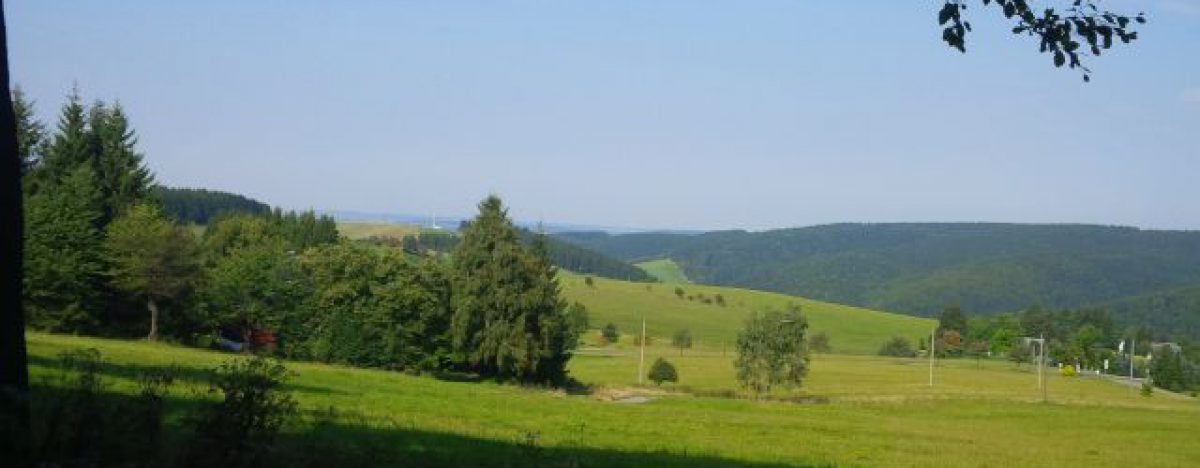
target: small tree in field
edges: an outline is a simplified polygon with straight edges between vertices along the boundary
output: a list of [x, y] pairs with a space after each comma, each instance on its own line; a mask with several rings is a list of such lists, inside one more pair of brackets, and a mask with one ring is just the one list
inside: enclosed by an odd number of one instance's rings
[[584, 280], [586, 286], [590, 287], [594, 287], [595, 285], [594, 280], [591, 276], [587, 276]]
[[612, 323], [608, 323], [602, 330], [602, 337], [607, 341], [611, 343], [615, 343], [619, 341], [620, 333], [616, 325]]
[[146, 301], [146, 307], [150, 314], [150, 328], [147, 338], [152, 341], [158, 338], [159, 302], [173, 298], [193, 285], [199, 272], [199, 264], [194, 240], [189, 232], [176, 226], [161, 213], [156, 206], [142, 204], [133, 206], [109, 225], [105, 246], [112, 269], [111, 273], [114, 285], [123, 290]]
[[809, 349], [815, 353], [828, 353], [832, 351], [828, 335], [824, 332], [818, 332], [812, 336], [812, 337], [809, 341]]
[[738, 379], [744, 387], [751, 389], [757, 394], [769, 393], [774, 386], [782, 385], [786, 388], [798, 387], [808, 370], [809, 355], [805, 335], [808, 325], [806, 319], [800, 314], [799, 307], [793, 306], [788, 312], [768, 311], [764, 313], [755, 312], [748, 317], [743, 330], [739, 333], [736, 344], [738, 355], [735, 361]]
[[901, 337], [894, 337], [882, 345], [878, 353], [880, 356], [905, 357], [915, 357], [916, 353], [912, 348], [910, 343], [905, 339]]
[[672, 345], [680, 350], [680, 355], [683, 354], [684, 349], [691, 348], [693, 343], [692, 337], [690, 330], [686, 329], [677, 330], [672, 339]]
[[1011, 347], [1008, 353], [1008, 359], [1013, 362], [1019, 367], [1023, 363], [1030, 362], [1032, 355], [1032, 351], [1031, 347], [1024, 344], [1019, 343], [1012, 347]]
[[671, 363], [659, 357], [652, 365], [647, 378], [657, 385], [661, 385], [662, 382], [669, 382], [674, 383], [678, 382], [678, 375], [675, 367]]
[[677, 297], [681, 299], [684, 297], [685, 293], [684, 289], [680, 287], [675, 287], [674, 289], [674, 293]]

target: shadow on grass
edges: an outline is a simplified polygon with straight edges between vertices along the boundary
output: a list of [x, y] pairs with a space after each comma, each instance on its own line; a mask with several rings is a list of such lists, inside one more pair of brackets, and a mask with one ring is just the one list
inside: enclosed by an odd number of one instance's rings
[[[769, 467], [794, 465], [746, 462], [704, 453], [702, 446], [694, 450], [630, 451], [584, 446], [587, 434], [579, 433], [581, 442], [555, 446], [543, 445], [537, 432], [514, 432], [506, 437], [503, 429], [493, 438], [424, 430], [408, 427], [380, 427], [378, 417], [373, 425], [362, 415], [315, 410], [294, 416], [288, 426], [253, 464], [259, 467], [332, 467], [343, 468], [376, 466], [465, 467], [598, 467], [621, 466], [676, 467], [716, 466], [741, 467]], [[104, 420], [105, 427], [86, 427], [84, 440], [75, 427], [61, 428], [71, 444], [56, 443], [54, 429], [44, 427], [50, 415], [42, 412], [38, 401], [51, 401], [62, 396], [62, 389], [36, 384], [31, 390], [34, 412], [34, 435], [30, 438], [6, 435], [7, 440], [33, 440], [35, 445], [16, 450], [14, 466], [211, 466], [189, 454], [188, 448], [194, 436], [187, 424], [187, 416], [203, 403], [178, 391], [164, 399], [167, 408], [162, 436], [152, 445], [142, 434], [122, 428], [131, 427], [118, 420]], [[136, 396], [106, 392], [98, 396], [104, 406], [130, 407]], [[88, 419], [69, 418], [80, 422]], [[224, 464], [221, 468], [236, 466]]]
[[[201, 368], [171, 365], [145, 365], [122, 363], [115, 363], [109, 360], [102, 359], [99, 364], [99, 372], [104, 378], [136, 381], [140, 376], [153, 373], [168, 373], [177, 380], [191, 384], [202, 385], [207, 385], [214, 370]], [[283, 385], [286, 390], [326, 395], [345, 394], [345, 392], [325, 387], [299, 384], [288, 382]], [[27, 359], [29, 368], [37, 367], [59, 370], [63, 367], [60, 359], [36, 355], [29, 355]], [[230, 359], [249, 358], [252, 356], [230, 355]]]

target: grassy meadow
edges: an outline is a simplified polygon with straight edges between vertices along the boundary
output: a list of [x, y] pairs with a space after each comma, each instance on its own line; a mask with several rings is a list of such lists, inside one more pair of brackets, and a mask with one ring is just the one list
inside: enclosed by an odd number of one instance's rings
[[[1096, 379], [1051, 377], [1049, 403], [1038, 403], [1034, 374], [1006, 363], [962, 361], [940, 363], [934, 389], [927, 387], [925, 361], [857, 356], [818, 355], [802, 394], [811, 397], [804, 403], [707, 397], [674, 391], [688, 384], [703, 389], [733, 388], [728, 357], [714, 351], [670, 358], [680, 363], [681, 387], [638, 390], [652, 399], [639, 405], [612, 401], [633, 379], [635, 356], [579, 356], [571, 364], [572, 375], [600, 386], [594, 393], [577, 395], [484, 382], [453, 382], [392, 372], [303, 363], [288, 363], [294, 374], [289, 386], [307, 417], [337, 408], [332, 435], [367, 451], [376, 463], [436, 465], [581, 466], [636, 465], [640, 466], [909, 465], [942, 466], [1189, 466], [1200, 457], [1194, 435], [1200, 428], [1200, 407], [1194, 399], [1161, 393], [1142, 398], [1135, 389]], [[105, 377], [113, 392], [134, 392], [133, 371], [175, 365], [184, 377], [170, 400], [176, 414], [195, 398], [206, 398], [195, 375], [233, 355], [157, 344], [32, 333], [28, 334], [31, 368], [35, 384], [56, 372], [55, 355], [67, 349], [91, 347], [103, 352]], [[650, 348], [648, 355], [675, 352], [662, 346]]]
[[[580, 302], [588, 308], [592, 327], [599, 328], [611, 321], [629, 338], [640, 331], [642, 320], [646, 320], [647, 334], [657, 341], [668, 342], [677, 329], [687, 328], [691, 331], [696, 349], [719, 351], [730, 348], [748, 313], [768, 308], [783, 309], [790, 304], [798, 304], [807, 318], [812, 333], [823, 332], [828, 334], [834, 352], [845, 354], [874, 354], [886, 340], [894, 336], [901, 336], [913, 340], [928, 333], [937, 324], [934, 320], [882, 312], [773, 293], [726, 287], [648, 283], [637, 283], [593, 277], [593, 284], [589, 287], [582, 276], [560, 271], [560, 283], [567, 300]], [[712, 299], [718, 294], [724, 298], [725, 306], [703, 302], [698, 295]], [[674, 293], [676, 287], [684, 288], [685, 293], [682, 299]]]
[[659, 259], [634, 264], [638, 267], [645, 271], [659, 281], [663, 283], [674, 284], [685, 284], [690, 283], [682, 269], [679, 265], [672, 260], [668, 259]]
[[409, 236], [418, 235], [422, 229], [420, 226], [388, 223], [370, 222], [339, 222], [337, 225], [339, 234], [347, 239], [357, 240], [375, 237], [380, 238], [387, 238], [402, 239]]

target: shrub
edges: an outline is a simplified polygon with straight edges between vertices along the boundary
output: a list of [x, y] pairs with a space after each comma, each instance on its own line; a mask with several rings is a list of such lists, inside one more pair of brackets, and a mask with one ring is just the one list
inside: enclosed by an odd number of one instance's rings
[[1148, 378], [1143, 381], [1140, 391], [1140, 394], [1145, 397], [1149, 397], [1153, 395], [1154, 391], [1154, 382]]
[[610, 322], [602, 328], [602, 336], [607, 342], [614, 343], [618, 342], [620, 337], [620, 333], [616, 325]]
[[594, 279], [590, 276], [588, 276], [584, 278], [585, 285], [589, 287], [595, 287]]
[[661, 385], [662, 382], [669, 382], [673, 383], [678, 382], [678, 375], [675, 367], [671, 363], [659, 357], [652, 365], [648, 375], [648, 378], [657, 385]]
[[675, 287], [674, 289], [674, 293], [677, 297], [681, 299], [684, 297], [685, 293], [684, 289], [680, 287]]
[[1065, 377], [1075, 377], [1077, 374], [1076, 370], [1074, 366], [1075, 365], [1067, 364], [1062, 366], [1060, 370], [1060, 374]]
[[185, 452], [187, 465], [218, 466], [257, 466], [269, 461], [266, 456], [270, 451], [279, 430], [296, 410], [296, 404], [291, 395], [282, 388], [289, 371], [277, 361], [256, 357], [257, 358], [232, 360], [221, 365], [210, 375], [209, 392], [221, 394], [219, 400], [198, 409], [188, 420], [194, 434], [190, 447]]
[[882, 356], [905, 357], [915, 357], [916, 353], [912, 348], [909, 342], [905, 339], [901, 337], [894, 337], [883, 344], [880, 349], [878, 354]]
[[832, 351], [828, 335], [824, 332], [815, 333], [810, 340], [809, 347], [810, 350], [816, 353], [828, 353]]
[[715, 301], [719, 306], [724, 307], [726, 304], [724, 297], [719, 293], [714, 296]]
[[680, 351], [681, 356], [684, 349], [691, 348], [693, 344], [692, 336], [689, 329], [679, 329], [674, 335], [672, 339], [672, 346], [678, 348]]

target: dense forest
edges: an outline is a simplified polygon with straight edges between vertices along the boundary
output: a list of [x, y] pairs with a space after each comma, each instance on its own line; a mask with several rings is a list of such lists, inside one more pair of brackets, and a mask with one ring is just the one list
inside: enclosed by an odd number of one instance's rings
[[[1156, 327], [1200, 327], [1200, 312], [1195, 301], [1155, 299], [1123, 301], [1134, 297], [1175, 297], [1168, 292], [1200, 284], [1200, 232], [1154, 231], [1131, 228], [1081, 225], [1030, 225], [979, 223], [949, 223], [945, 224], [841, 224], [760, 232], [726, 231], [692, 235], [650, 233], [642, 234], [562, 233], [559, 238], [626, 260], [670, 258], [680, 264], [690, 279], [704, 283], [739, 286], [795, 294], [813, 298], [928, 316], [948, 304], [958, 304], [971, 313], [1012, 312], [1035, 303], [1056, 309], [1113, 303], [1119, 321], [1154, 315]], [[1135, 307], [1134, 303], [1158, 303], [1162, 313]]]
[[[542, 239], [551, 263], [557, 267], [578, 273], [595, 275], [608, 278], [639, 282], [652, 282], [656, 280], [644, 271], [629, 263], [578, 245], [548, 236], [543, 237], [527, 229], [517, 228], [519, 234], [525, 245], [531, 245], [537, 239]], [[459, 238], [455, 233], [444, 231], [423, 231], [417, 236], [406, 236], [401, 244], [408, 253], [448, 252], [457, 245]], [[371, 240], [376, 243], [387, 244], [396, 244], [395, 240], [377, 238]]]
[[218, 215], [234, 213], [241, 214], [265, 214], [271, 212], [271, 207], [265, 203], [237, 194], [203, 189], [179, 188], [156, 186], [153, 190], [153, 195], [167, 214], [184, 223], [205, 224]]

